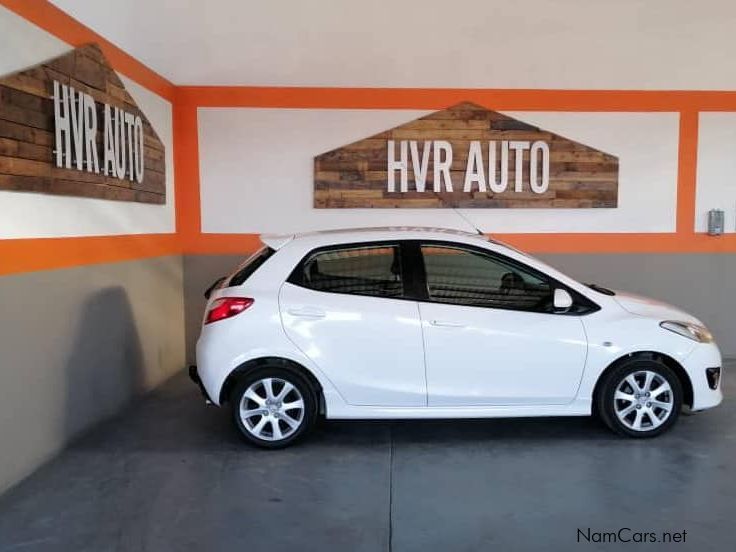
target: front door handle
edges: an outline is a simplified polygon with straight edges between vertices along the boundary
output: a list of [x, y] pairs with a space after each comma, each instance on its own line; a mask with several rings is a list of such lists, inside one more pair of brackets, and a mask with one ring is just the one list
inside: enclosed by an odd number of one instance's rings
[[465, 327], [465, 324], [458, 322], [449, 321], [441, 320], [431, 320], [430, 323], [431, 325], [439, 327], [444, 327], [461, 328]]
[[322, 310], [317, 308], [311, 307], [302, 307], [300, 308], [291, 308], [287, 310], [288, 314], [289, 314], [295, 317], [309, 319], [317, 319], [324, 318], [327, 314]]

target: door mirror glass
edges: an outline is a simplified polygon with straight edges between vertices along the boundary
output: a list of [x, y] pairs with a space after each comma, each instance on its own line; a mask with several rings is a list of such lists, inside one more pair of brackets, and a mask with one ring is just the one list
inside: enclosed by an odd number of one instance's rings
[[571, 308], [573, 304], [573, 299], [569, 292], [565, 290], [557, 287], [554, 291], [553, 304], [555, 311], [565, 311]]

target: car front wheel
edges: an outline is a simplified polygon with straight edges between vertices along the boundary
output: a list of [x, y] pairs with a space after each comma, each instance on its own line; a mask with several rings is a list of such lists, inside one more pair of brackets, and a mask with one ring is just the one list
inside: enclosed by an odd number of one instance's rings
[[264, 367], [247, 374], [241, 378], [234, 390], [231, 400], [234, 422], [245, 438], [251, 443], [264, 448], [281, 448], [289, 445], [305, 435], [313, 425], [317, 415], [316, 399], [315, 394], [308, 382], [299, 373], [279, 367]]
[[682, 405], [682, 389], [678, 378], [668, 366], [656, 360], [639, 359], [627, 362], [617, 367], [608, 374], [602, 384], [598, 398], [598, 408], [602, 419], [612, 430], [622, 435], [637, 438], [653, 437], [667, 431], [676, 421]]

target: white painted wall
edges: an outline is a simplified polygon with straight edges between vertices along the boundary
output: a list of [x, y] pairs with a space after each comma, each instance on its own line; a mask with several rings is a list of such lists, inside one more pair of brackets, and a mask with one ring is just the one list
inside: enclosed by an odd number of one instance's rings
[[[128, 79], [121, 77], [128, 90], [155, 128], [166, 148], [167, 173], [166, 180], [167, 199], [165, 205], [158, 205], [60, 196], [23, 192], [0, 191], [0, 238], [30, 238], [130, 234], [170, 233], [175, 230], [173, 162], [172, 107], [169, 102]], [[6, 9], [0, 6], [0, 76], [18, 71], [69, 51], [71, 47]]]
[[736, 89], [736, 72], [731, 70], [736, 3], [731, 0], [531, 0], [512, 2], [505, 0], [373, 0], [365, 2], [338, 0], [293, 1], [193, 0], [128, 0], [122, 1], [52, 0], [56, 4], [174, 82], [207, 85], [230, 84], [277, 85], [424, 87], [659, 89]]
[[[407, 224], [447, 226], [468, 229], [468, 225], [450, 209], [313, 209], [313, 156], [412, 120], [428, 113], [424, 111], [390, 110], [330, 110], [201, 108], [199, 112], [199, 134], [202, 225], [204, 232], [215, 233], [287, 232], [339, 227]], [[675, 228], [678, 133], [678, 115], [673, 113], [591, 113], [515, 112], [506, 114], [620, 157], [619, 209], [467, 209], [462, 212], [485, 232], [672, 232]]]
[[736, 233], [736, 113], [701, 113], [699, 123], [696, 208], [695, 219], [695, 230], [701, 232], [707, 231], [707, 212], [714, 208], [725, 210], [725, 233]]

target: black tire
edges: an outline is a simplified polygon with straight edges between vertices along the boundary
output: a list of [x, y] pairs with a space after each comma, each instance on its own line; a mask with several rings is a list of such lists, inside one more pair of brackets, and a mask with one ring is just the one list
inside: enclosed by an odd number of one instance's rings
[[[230, 401], [234, 423], [246, 441], [261, 448], [272, 449], [284, 448], [293, 444], [306, 436], [313, 427], [318, 417], [318, 405], [317, 392], [306, 378], [296, 370], [291, 369], [280, 366], [265, 366], [249, 371], [240, 377], [231, 394]], [[259, 438], [253, 431], [262, 416], [255, 414], [246, 422], [241, 414], [241, 403], [247, 390], [256, 384], [258, 389], [263, 391], [256, 393], [260, 396], [265, 394], [265, 386], [257, 383], [269, 378], [274, 380], [273, 387], [276, 395], [282, 388], [280, 382], [287, 382], [294, 387], [298, 395], [291, 391], [288, 395], [292, 400], [300, 396], [304, 405], [303, 412], [298, 427], [282, 439], [272, 440], [268, 438]], [[285, 432], [291, 427], [286, 422], [283, 415], [276, 411], [266, 416], [267, 420], [261, 434], [268, 433], [270, 426], [271, 439], [275, 438], [273, 423], [277, 424], [281, 431]], [[245, 399], [247, 409], [259, 406], [250, 399]], [[251, 425], [250, 430], [245, 424]], [[283, 405], [288, 401], [284, 400]]]
[[[600, 417], [611, 430], [620, 435], [633, 438], [651, 438], [659, 435], [670, 429], [676, 422], [682, 407], [683, 395], [681, 383], [675, 373], [667, 366], [658, 360], [642, 359], [633, 359], [619, 365], [606, 374], [599, 387], [598, 395], [596, 399], [598, 413]], [[671, 391], [672, 408], [667, 417], [659, 426], [654, 427], [651, 418], [646, 414], [649, 426], [643, 426], [641, 430], [633, 429], [622, 422], [616, 412], [617, 403], [621, 409], [629, 404], [635, 405], [632, 401], [617, 402], [614, 398], [617, 389], [628, 376], [634, 375], [635, 379], [641, 380], [643, 371], [652, 372], [662, 378], [669, 384]], [[633, 410], [628, 419], [633, 419], [638, 415]], [[663, 411], [659, 408], [658, 415], [663, 415]], [[646, 407], [646, 403], [637, 408]]]

